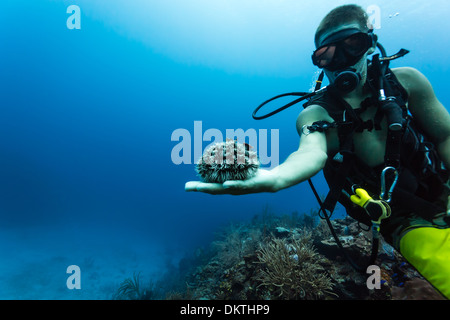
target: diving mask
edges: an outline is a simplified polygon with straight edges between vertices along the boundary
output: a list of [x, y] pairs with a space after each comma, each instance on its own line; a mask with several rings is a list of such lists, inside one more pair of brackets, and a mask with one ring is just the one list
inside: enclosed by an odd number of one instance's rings
[[370, 29], [368, 33], [361, 32], [359, 29], [351, 28], [336, 33], [326, 38], [318, 49], [314, 51], [312, 58], [313, 64], [320, 68], [324, 68], [330, 71], [335, 71], [344, 69], [350, 66], [355, 65], [370, 48], [375, 46], [378, 37]]

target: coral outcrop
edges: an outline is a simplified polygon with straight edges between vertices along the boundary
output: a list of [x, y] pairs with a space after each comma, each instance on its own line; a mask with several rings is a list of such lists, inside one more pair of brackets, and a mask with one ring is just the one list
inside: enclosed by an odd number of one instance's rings
[[[183, 299], [234, 300], [298, 299], [309, 300], [325, 299], [390, 300], [431, 299], [435, 300], [443, 297], [412, 268], [394, 249], [381, 239], [378, 258], [375, 263], [380, 270], [380, 289], [369, 289], [367, 285], [369, 274], [362, 274], [354, 270], [347, 261], [333, 239], [327, 225], [319, 219], [316, 211], [308, 214], [275, 215], [266, 208], [262, 214], [255, 217], [249, 222], [230, 225], [219, 233], [216, 240], [208, 246], [181, 260], [179, 265], [170, 267], [166, 276], [153, 286], [151, 291], [142, 289], [138, 276], [123, 282], [115, 297], [122, 298]], [[348, 218], [332, 220], [334, 228], [348, 254], [360, 265], [367, 264], [371, 248], [371, 235], [353, 219]]]

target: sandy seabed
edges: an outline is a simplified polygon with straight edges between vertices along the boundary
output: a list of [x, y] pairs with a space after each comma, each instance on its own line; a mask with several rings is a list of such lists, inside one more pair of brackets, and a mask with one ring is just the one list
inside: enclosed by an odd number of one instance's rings
[[[140, 277], [143, 282], [150, 281], [159, 274], [167, 261], [166, 252], [138, 234], [125, 234], [113, 229], [101, 229], [91, 226], [84, 228], [51, 227], [0, 228], [0, 299], [7, 300], [37, 299], [42, 300], [66, 300], [79, 299], [88, 300], [111, 299], [123, 280], [132, 277], [133, 273], [140, 272]], [[68, 289], [67, 280], [72, 274], [67, 272], [67, 268], [72, 265], [77, 265], [80, 269], [80, 289]]]

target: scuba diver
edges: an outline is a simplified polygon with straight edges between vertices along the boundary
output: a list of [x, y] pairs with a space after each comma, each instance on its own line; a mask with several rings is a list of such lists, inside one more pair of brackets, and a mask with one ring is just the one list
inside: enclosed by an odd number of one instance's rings
[[[300, 139], [299, 148], [281, 164], [271, 170], [259, 169], [255, 177], [242, 181], [227, 181], [222, 184], [193, 181], [186, 183], [185, 190], [217, 194], [243, 195], [252, 193], [277, 192], [309, 180], [323, 169], [330, 191], [324, 202], [318, 199], [324, 217], [329, 219], [337, 202], [341, 203], [351, 217], [368, 226], [372, 226], [374, 242], [379, 233], [446, 298], [450, 298], [450, 202], [449, 171], [445, 168], [450, 168], [450, 115], [437, 98], [428, 79], [416, 69], [405, 67], [390, 69], [389, 62], [408, 53], [404, 48], [396, 55], [387, 57], [375, 34], [364, 9], [356, 5], [344, 5], [334, 9], [322, 20], [315, 34], [316, 49], [312, 56], [313, 64], [323, 70], [315, 91], [308, 96], [308, 101], [297, 119], [296, 126]], [[331, 83], [326, 88], [320, 88], [324, 73]], [[383, 55], [374, 54], [378, 47]], [[372, 61], [368, 60], [368, 55], [373, 55]]]

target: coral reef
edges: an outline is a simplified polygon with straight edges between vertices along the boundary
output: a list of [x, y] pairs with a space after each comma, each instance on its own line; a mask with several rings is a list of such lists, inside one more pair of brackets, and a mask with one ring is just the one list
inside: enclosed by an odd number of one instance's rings
[[254, 176], [260, 164], [256, 152], [251, 150], [253, 148], [245, 143], [240, 143], [235, 140], [227, 139], [226, 141], [213, 144], [206, 148], [202, 156], [197, 163], [196, 170], [197, 172], [204, 182], [213, 183], [222, 183], [228, 180], [245, 180]]
[[332, 294], [333, 283], [323, 267], [326, 259], [318, 253], [314, 247], [310, 242], [311, 238], [311, 232], [304, 232], [300, 237], [287, 240], [287, 238], [279, 239], [275, 238], [270, 242], [265, 244], [257, 251], [257, 255], [259, 262], [263, 267], [259, 269], [257, 278], [261, 283], [258, 287], [264, 287], [268, 290], [264, 296], [270, 299], [316, 299], [322, 298], [327, 294]]
[[[254, 217], [250, 223], [244, 223], [226, 228], [211, 245], [213, 254], [206, 264], [195, 267], [191, 273], [187, 275], [187, 288], [195, 299], [247, 300], [264, 299], [316, 299], [337, 298], [332, 289], [334, 281], [330, 274], [334, 268], [329, 261], [316, 251], [312, 242], [312, 235], [311, 228], [314, 227], [317, 215], [312, 213], [300, 215], [296, 212], [289, 215], [275, 216], [266, 207], [262, 214]], [[305, 227], [304, 223], [310, 227]]]
[[[181, 260], [178, 266], [168, 266], [167, 275], [146, 290], [142, 289], [138, 275], [124, 281], [115, 295], [117, 299], [174, 299], [243, 300], [292, 299], [317, 300], [380, 300], [441, 299], [440, 294], [388, 244], [381, 239], [378, 258], [375, 263], [380, 269], [381, 276], [380, 289], [367, 289], [368, 274], [362, 274], [354, 270], [343, 256], [324, 222], [319, 220], [317, 213], [313, 211], [307, 214], [276, 215], [266, 207], [261, 214], [254, 217], [251, 221], [232, 224], [218, 232], [216, 240], [206, 247], [198, 250]], [[340, 238], [347, 253], [360, 265], [367, 264], [371, 248], [371, 234], [350, 217], [344, 219], [331, 220], [336, 232]]]
[[140, 277], [140, 273], [134, 273], [132, 277], [124, 280], [120, 285], [117, 291], [113, 296], [113, 300], [150, 300], [154, 298], [154, 292], [152, 282], [146, 287], [142, 286]]

